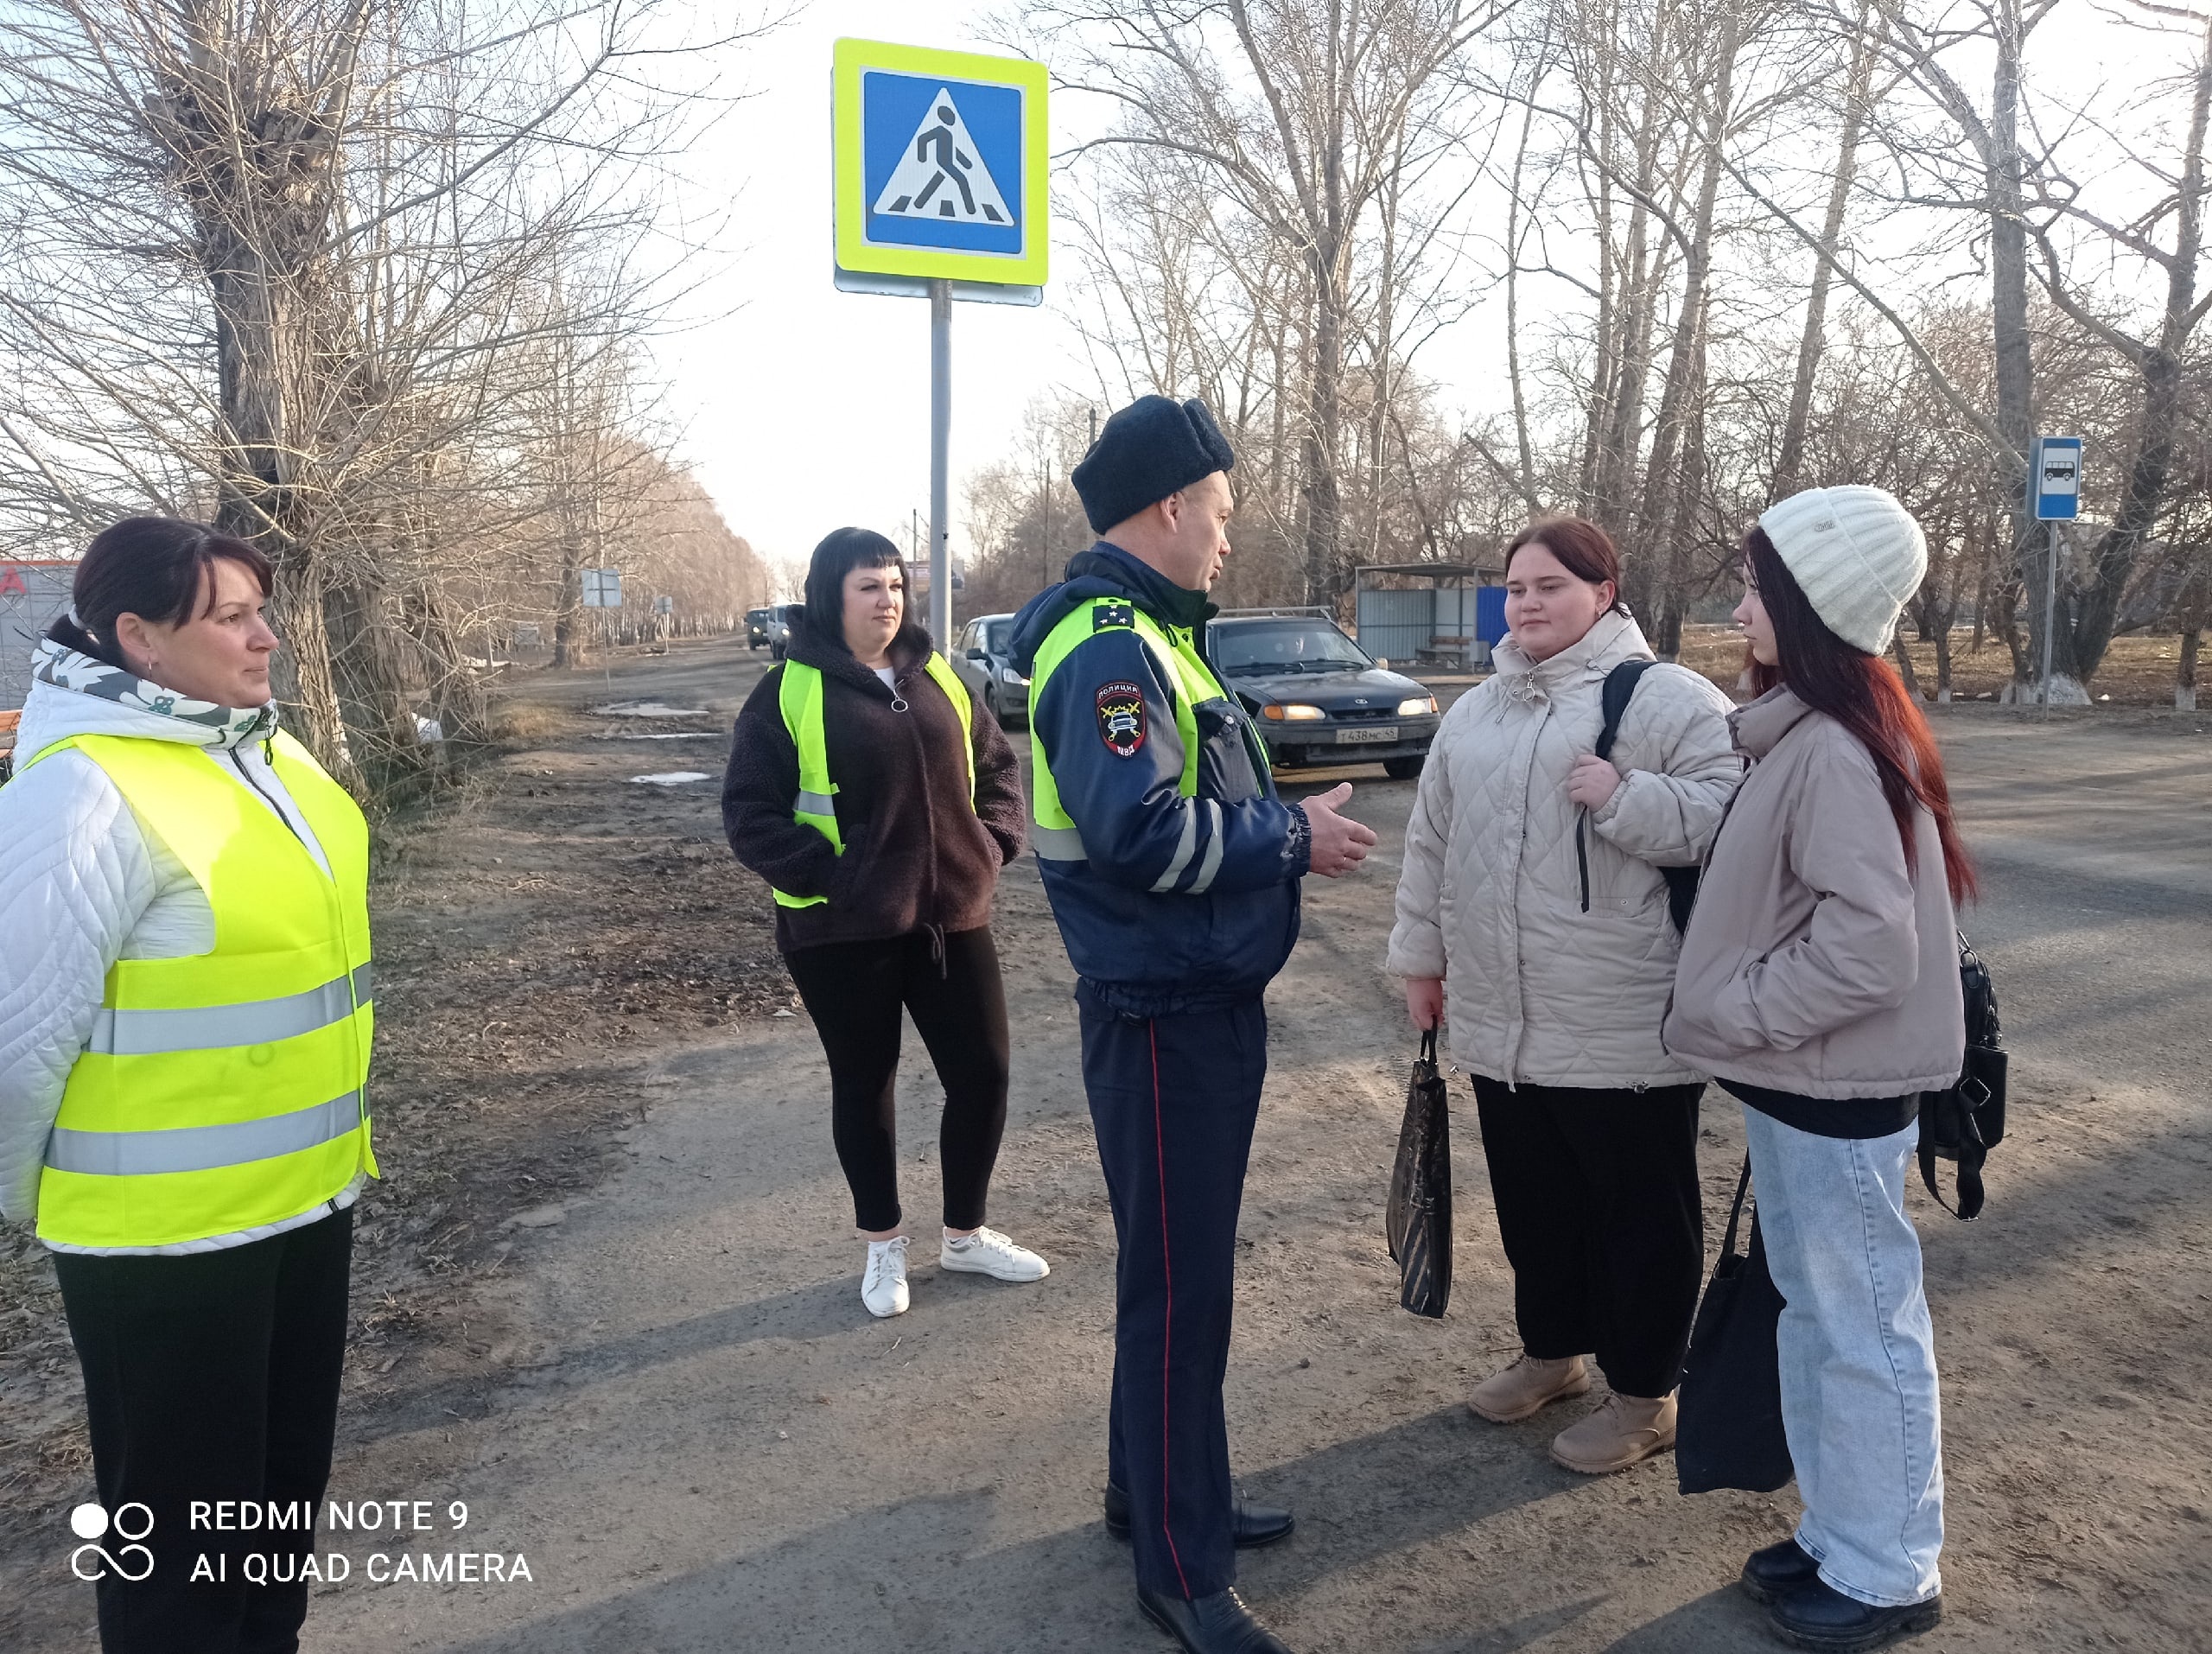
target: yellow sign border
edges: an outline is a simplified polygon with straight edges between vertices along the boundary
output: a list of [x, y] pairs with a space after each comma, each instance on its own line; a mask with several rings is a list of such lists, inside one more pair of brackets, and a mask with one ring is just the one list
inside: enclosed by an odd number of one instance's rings
[[[850, 271], [1041, 288], [1047, 280], [1049, 259], [1049, 186], [1048, 71], [1038, 61], [842, 37], [835, 42], [833, 56], [833, 200], [836, 264]], [[861, 76], [872, 70], [1020, 89], [1024, 95], [1022, 213], [1025, 251], [1019, 256], [875, 245], [865, 239], [864, 162], [861, 129]]]

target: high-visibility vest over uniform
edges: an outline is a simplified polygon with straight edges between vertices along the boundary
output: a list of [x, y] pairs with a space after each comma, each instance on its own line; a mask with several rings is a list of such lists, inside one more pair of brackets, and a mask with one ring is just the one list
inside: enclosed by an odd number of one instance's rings
[[[1040, 698], [1052, 675], [1077, 646], [1100, 631], [1117, 627], [1133, 630], [1154, 659], [1163, 680], [1175, 690], [1173, 714], [1184, 754], [1178, 792], [1185, 798], [1196, 798], [1202, 741], [1194, 709], [1205, 702], [1227, 700], [1227, 693], [1195, 646], [1190, 630], [1164, 627], [1149, 614], [1125, 601], [1099, 597], [1073, 609], [1055, 626], [1036, 654], [1031, 687], [1032, 706]], [[1077, 862], [1087, 859], [1080, 830], [1064, 808], [1036, 718], [1029, 719], [1033, 763], [1033, 843], [1039, 860]], [[1171, 889], [1189, 863], [1187, 854], [1172, 863], [1158, 888]], [[1203, 864], [1191, 889], [1200, 894], [1211, 884], [1211, 870]], [[1211, 843], [1212, 864], [1217, 868], [1220, 851], [1217, 836]], [[1194, 824], [1188, 836], [1194, 851], [1197, 836]]]
[[[845, 846], [836, 819], [835, 799], [838, 788], [830, 775], [823, 716], [823, 677], [818, 667], [786, 658], [779, 686], [779, 707], [798, 753], [799, 782], [793, 812], [795, 821], [820, 831], [841, 856]], [[943, 657], [933, 651], [925, 658], [925, 671], [951, 702], [961, 726], [963, 760], [967, 769], [969, 804], [974, 808], [976, 786], [972, 753], [972, 703], [967, 689]], [[778, 904], [796, 909], [825, 903], [823, 896], [800, 897], [771, 887]]]
[[187, 957], [118, 960], [110, 971], [92, 1038], [68, 1075], [40, 1180], [37, 1234], [60, 1245], [99, 1248], [157, 1247], [255, 1228], [294, 1218], [338, 1195], [360, 1171], [376, 1176], [365, 1089], [373, 1032], [365, 823], [355, 804], [289, 735], [275, 735], [270, 761], [321, 845], [328, 875], [285, 824], [200, 747], [137, 738], [79, 735], [41, 751], [31, 763], [72, 747], [95, 763], [200, 885], [213, 914], [216, 942], [208, 952]]
[[1034, 599], [1014, 623], [1015, 664], [1030, 672], [1033, 833], [1044, 884], [1077, 974], [1130, 1015], [1147, 1015], [1204, 1003], [1232, 1003], [1261, 993], [1294, 945], [1309, 839], [1303, 813], [1276, 797], [1259, 731], [1206, 661], [1202, 629], [1211, 611], [1202, 595], [1183, 591], [1117, 548], [1103, 544], [1071, 562], [1068, 581]]

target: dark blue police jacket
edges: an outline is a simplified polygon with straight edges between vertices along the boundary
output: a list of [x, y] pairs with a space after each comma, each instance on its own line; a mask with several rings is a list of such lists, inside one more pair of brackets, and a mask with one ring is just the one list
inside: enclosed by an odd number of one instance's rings
[[[1303, 809], [1281, 803], [1246, 715], [1232, 697], [1193, 708], [1201, 742], [1195, 798], [1179, 795], [1185, 755], [1174, 715], [1176, 690], [1133, 629], [1103, 628], [1077, 645], [1054, 671], [1032, 707], [1033, 722], [1065, 808], [1080, 830], [1088, 861], [1039, 860], [1045, 885], [1074, 967], [1096, 1001], [1117, 1014], [1145, 1017], [1216, 1008], [1258, 996], [1286, 962], [1300, 932], [1300, 881], [1309, 868], [1310, 836]], [[1164, 626], [1194, 629], [1203, 652], [1205, 621], [1217, 611], [1203, 594], [1183, 589], [1118, 548], [1103, 542], [1070, 561], [1065, 582], [1040, 593], [1015, 618], [1012, 653], [1025, 675], [1055, 626], [1077, 606], [1102, 596], [1135, 603]], [[1128, 684], [1142, 690], [1142, 724], [1131, 750], [1125, 700]], [[1102, 690], [1121, 687], [1111, 720]]]

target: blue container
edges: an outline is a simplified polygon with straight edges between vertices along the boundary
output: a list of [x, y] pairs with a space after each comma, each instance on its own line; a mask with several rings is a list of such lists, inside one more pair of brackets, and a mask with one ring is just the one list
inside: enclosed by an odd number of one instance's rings
[[1484, 586], [1476, 590], [1477, 636], [1483, 644], [1494, 646], [1503, 639], [1509, 630], [1505, 616], [1506, 588], [1502, 586]]

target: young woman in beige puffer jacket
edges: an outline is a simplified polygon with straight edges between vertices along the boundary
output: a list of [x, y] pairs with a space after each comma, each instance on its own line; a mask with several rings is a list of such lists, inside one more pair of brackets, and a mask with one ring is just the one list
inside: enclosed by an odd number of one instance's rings
[[[1702, 1218], [1694, 1152], [1702, 1073], [1667, 1053], [1659, 1037], [1679, 948], [1662, 867], [1698, 864], [1740, 779], [1720, 691], [1694, 671], [1666, 664], [1645, 671], [1622, 719], [1610, 763], [1594, 757], [1605, 677], [1623, 662], [1653, 658], [1641, 630], [1618, 601], [1620, 561], [1602, 529], [1570, 518], [1529, 527], [1507, 553], [1509, 638], [1497, 647], [1495, 676], [1463, 697], [1446, 715], [1425, 769], [1408, 827], [1389, 957], [1418, 1027], [1446, 1019], [1451, 1057], [1471, 1074], [1503, 1242], [1513, 1271], [1522, 1357], [1475, 1389], [1469, 1404], [1481, 1417], [1512, 1422], [1591, 1387], [1584, 1358], [1592, 1352], [1612, 1392], [1604, 1404], [1554, 1440], [1554, 1458], [1590, 1474], [1618, 1469], [1673, 1445], [1675, 1389], [1702, 1272]], [[1586, 889], [1576, 840], [1586, 819]]]

